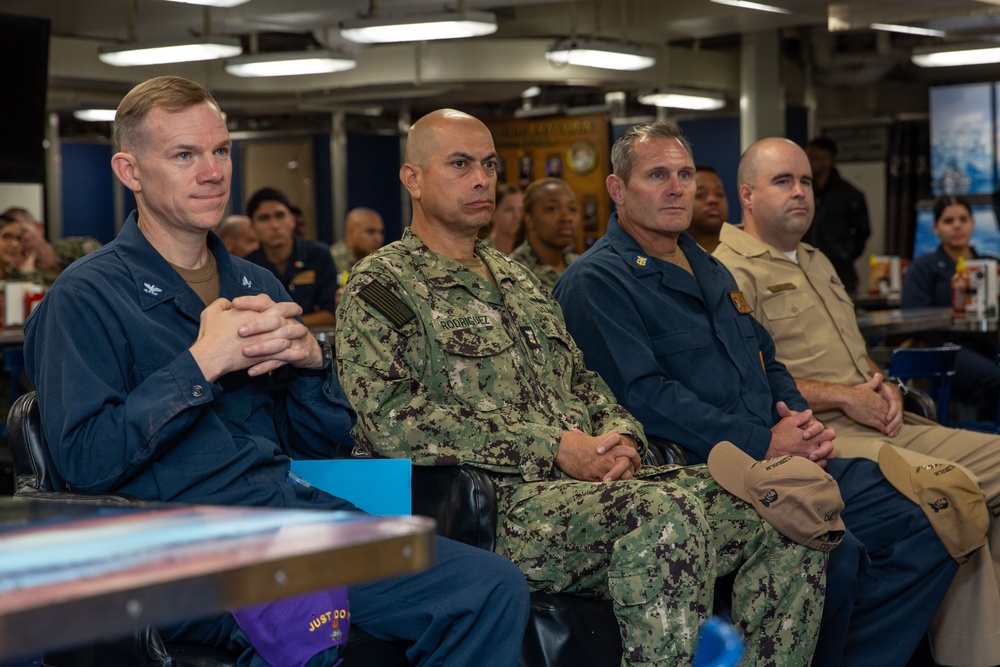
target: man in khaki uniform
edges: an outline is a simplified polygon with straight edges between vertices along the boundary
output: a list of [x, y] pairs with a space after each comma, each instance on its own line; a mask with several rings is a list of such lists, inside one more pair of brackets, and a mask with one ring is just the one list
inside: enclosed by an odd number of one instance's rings
[[[787, 139], [773, 138], [757, 141], [743, 156], [738, 173], [739, 195], [746, 230], [723, 225], [720, 243], [713, 254], [732, 272], [756, 318], [774, 338], [778, 360], [785, 364], [818, 419], [837, 432], [836, 446], [840, 456], [876, 459], [883, 441], [901, 447], [917, 466], [931, 456], [962, 464], [978, 477], [993, 516], [1000, 512], [1000, 436], [946, 428], [903, 410], [901, 393], [869, 356], [856, 322], [853, 302], [826, 256], [814, 247], [800, 242], [811, 223], [814, 210], [810, 164], [803, 150]], [[992, 568], [986, 548], [976, 552], [970, 562], [962, 566], [931, 630], [936, 663], [969, 667], [1000, 664], [1000, 594], [997, 583], [1000, 530], [991, 527]]]
[[386, 456], [411, 458], [418, 465], [470, 464], [490, 471], [498, 490], [497, 550], [520, 566], [533, 590], [575, 593], [612, 601], [621, 631], [624, 664], [684, 665], [692, 662], [699, 624], [710, 611], [715, 577], [736, 572], [732, 618], [746, 640], [744, 666], [808, 666], [816, 643], [825, 589], [825, 554], [788, 541], [745, 502], [724, 491], [702, 467], [641, 467], [645, 441], [640, 423], [617, 403], [601, 377], [586, 368], [555, 303], [528, 269], [477, 241], [478, 230], [492, 219], [497, 157], [490, 131], [477, 118], [449, 109], [426, 115], [411, 127], [400, 177], [413, 202], [413, 222], [402, 238], [364, 259], [352, 269], [338, 313], [337, 346], [340, 376], [360, 419], [353, 433], [357, 449]]

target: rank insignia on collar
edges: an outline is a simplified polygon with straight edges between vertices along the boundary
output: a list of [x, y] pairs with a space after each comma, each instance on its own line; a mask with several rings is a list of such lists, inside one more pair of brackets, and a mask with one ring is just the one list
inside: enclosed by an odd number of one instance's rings
[[741, 291], [735, 291], [729, 293], [730, 298], [737, 311], [741, 314], [751, 314], [753, 311]]
[[635, 256], [635, 263], [637, 266], [644, 267], [647, 265], [648, 259], [647, 257], [640, 255]]
[[527, 345], [530, 350], [540, 350], [541, 346], [538, 341], [531, 326], [522, 326], [520, 329]]

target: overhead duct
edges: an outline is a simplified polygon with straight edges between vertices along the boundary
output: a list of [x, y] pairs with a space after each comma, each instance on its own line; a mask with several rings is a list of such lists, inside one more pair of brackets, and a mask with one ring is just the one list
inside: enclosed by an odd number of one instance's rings
[[908, 60], [908, 54], [892, 52], [890, 34], [882, 32], [874, 33], [875, 49], [870, 51], [837, 51], [837, 37], [825, 28], [810, 28], [802, 31], [802, 38], [813, 68], [814, 81], [817, 85], [844, 88], [863, 88], [878, 83], [897, 65]]

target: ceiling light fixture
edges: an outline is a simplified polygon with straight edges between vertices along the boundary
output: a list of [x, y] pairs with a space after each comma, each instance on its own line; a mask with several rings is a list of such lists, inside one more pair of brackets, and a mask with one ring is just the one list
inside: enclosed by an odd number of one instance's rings
[[313, 50], [311, 51], [283, 52], [261, 54], [243, 55], [227, 60], [224, 67], [229, 74], [240, 77], [268, 77], [331, 73], [349, 70], [357, 66], [357, 60], [350, 56], [325, 50]]
[[550, 62], [560, 65], [574, 65], [608, 69], [633, 71], [652, 67], [656, 62], [654, 52], [650, 49], [602, 40], [577, 40], [561, 40], [553, 44], [546, 53], [546, 57]]
[[494, 33], [497, 29], [497, 22], [494, 14], [487, 12], [465, 11], [449, 11], [436, 13], [389, 17], [378, 17], [346, 21], [340, 25], [340, 33], [343, 38], [358, 43], [368, 44], [478, 37]]
[[674, 88], [665, 88], [642, 93], [638, 97], [639, 103], [648, 105], [695, 110], [715, 110], [723, 108], [727, 101], [722, 93], [701, 90]]
[[173, 2], [223, 8], [228, 8], [240, 5], [250, 1], [248, 0], [167, 0]]
[[879, 23], [872, 23], [869, 27], [874, 30], [933, 37], [944, 37], [946, 32], [942, 30], [903, 25]]
[[78, 109], [73, 112], [73, 116], [79, 120], [89, 122], [107, 122], [114, 121], [116, 113], [116, 109], [96, 108]]
[[106, 64], [123, 67], [200, 61], [234, 57], [242, 54], [242, 48], [238, 39], [212, 36], [197, 38], [181, 43], [172, 42], [146, 43], [137, 42], [113, 47], [100, 47], [97, 57]]
[[1000, 45], [992, 44], [970, 44], [966, 43], [923, 47], [918, 47], [913, 50], [911, 57], [912, 62], [921, 67], [941, 67], [986, 64], [994, 64], [1000, 61]]
[[710, 0], [713, 2], [719, 4], [741, 8], [767, 12], [783, 14], [792, 14], [791, 10], [780, 7], [744, 0]]

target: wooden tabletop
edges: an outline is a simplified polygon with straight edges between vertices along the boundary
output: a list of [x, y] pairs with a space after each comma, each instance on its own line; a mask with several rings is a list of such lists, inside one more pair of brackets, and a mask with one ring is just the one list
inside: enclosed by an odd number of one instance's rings
[[424, 569], [434, 561], [434, 521], [423, 517], [374, 517], [336, 512], [205, 506], [108, 507], [5, 497], [0, 500], [0, 660], [121, 635], [136, 627], [173, 622], [339, 585], [347, 585]]

